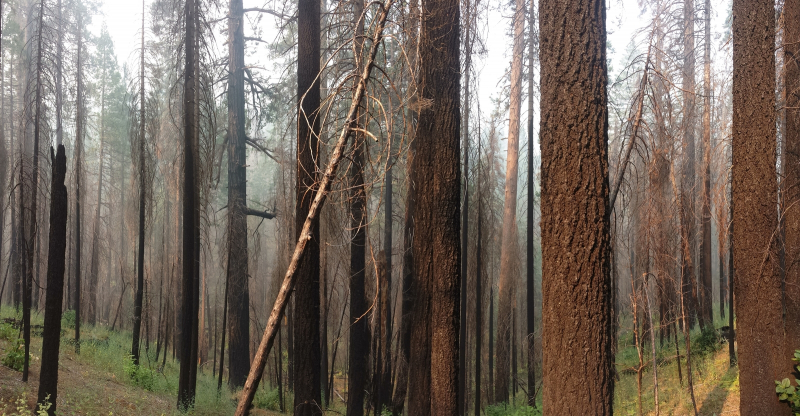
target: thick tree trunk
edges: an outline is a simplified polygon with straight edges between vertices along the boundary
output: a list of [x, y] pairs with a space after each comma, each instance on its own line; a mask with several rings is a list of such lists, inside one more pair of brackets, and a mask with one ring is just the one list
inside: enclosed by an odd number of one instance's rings
[[783, 415], [791, 413], [789, 407], [779, 402], [775, 390], [774, 380], [783, 378], [786, 371], [787, 358], [782, 347], [783, 331], [780, 276], [777, 266], [777, 245], [773, 237], [778, 226], [777, 205], [775, 78], [775, 6], [772, 0], [733, 0], [733, 99], [732, 174], [734, 238], [735, 293], [741, 398], [740, 411], [743, 416], [768, 414]]
[[[318, 139], [320, 131], [320, 83], [319, 78], [321, 37], [320, 4], [319, 0], [300, 0], [298, 4], [298, 46], [297, 87], [298, 97], [297, 138], [297, 171], [295, 237], [300, 238], [318, 183]], [[294, 346], [294, 415], [299, 416], [308, 416], [320, 413], [321, 397], [319, 327], [319, 258], [320, 236], [318, 219], [313, 219], [310, 239], [307, 244], [305, 256], [299, 265], [297, 283], [295, 290], [295, 318], [293, 331], [296, 342]]]
[[513, 20], [514, 39], [512, 55], [508, 142], [507, 154], [500, 264], [500, 274], [498, 286], [499, 293], [497, 331], [497, 369], [495, 391], [495, 401], [499, 403], [508, 402], [510, 392], [511, 338], [512, 324], [511, 320], [514, 301], [516, 294], [516, 279], [514, 274], [512, 261], [516, 256], [517, 225], [516, 220], [517, 203], [518, 153], [519, 149], [522, 79], [522, 60], [524, 52], [525, 0], [515, 0], [516, 5]]
[[[350, 324], [348, 357], [349, 361], [348, 376], [347, 416], [362, 416], [364, 412], [364, 401], [368, 378], [368, 361], [370, 350], [368, 321], [366, 315], [368, 307], [365, 290], [366, 240], [367, 215], [366, 210], [366, 192], [364, 180], [365, 134], [357, 132], [353, 135], [352, 158], [349, 175], [350, 190], [350, 221], [351, 233], [350, 256], [350, 281], [349, 285], [350, 309], [349, 320]], [[352, 5], [352, 19], [356, 52], [356, 65], [361, 66], [360, 57], [363, 53], [364, 11], [364, 0], [353, 0]], [[356, 125], [366, 128], [365, 112], [360, 108], [364, 103], [359, 103], [359, 110], [356, 116]]]
[[420, 109], [415, 140], [417, 144], [411, 180], [415, 183], [416, 208], [414, 213], [415, 233], [412, 249], [414, 258], [414, 286], [416, 293], [412, 331], [408, 399], [408, 415], [455, 415], [458, 411], [459, 396], [458, 385], [458, 359], [460, 292], [460, 143], [460, 43], [459, 28], [460, 6], [458, 0], [422, 0], [419, 54], [419, 81], [420, 101], [429, 101], [430, 105]]
[[229, 360], [229, 388], [234, 389], [244, 386], [250, 368], [249, 306], [247, 225], [246, 204], [246, 148], [244, 78], [244, 19], [242, 0], [231, 0], [228, 23], [229, 59], [228, 95], [228, 225], [227, 238], [228, 262], [227, 273], [230, 284], [230, 291]]
[[557, 0], [542, 0], [540, 4], [541, 74], [541, 114], [540, 133], [542, 153], [542, 206], [543, 310], [543, 413], [612, 415], [614, 394], [612, 343], [612, 319], [609, 217], [607, 84], [605, 10], [605, 0], [583, 0], [568, 2]]
[[52, 416], [56, 415], [60, 338], [61, 340], [61, 321], [63, 297], [63, 288], [65, 267], [67, 210], [68, 202], [67, 189], [64, 183], [66, 174], [66, 153], [63, 145], [58, 145], [58, 153], [52, 156], [52, 170], [49, 245], [48, 256], [47, 289], [40, 374], [37, 403], [50, 403], [47, 413]]
[[183, 122], [184, 132], [183, 155], [184, 160], [183, 167], [182, 281], [180, 360], [180, 368], [177, 405], [179, 410], [186, 410], [194, 406], [196, 382], [195, 378], [197, 362], [193, 359], [196, 355], [197, 324], [197, 280], [199, 264], [197, 245], [198, 235], [198, 188], [197, 183], [198, 123], [196, 111], [197, 92], [196, 29], [198, 0], [186, 0], [185, 9], [185, 36], [184, 40], [185, 58], [183, 102]]

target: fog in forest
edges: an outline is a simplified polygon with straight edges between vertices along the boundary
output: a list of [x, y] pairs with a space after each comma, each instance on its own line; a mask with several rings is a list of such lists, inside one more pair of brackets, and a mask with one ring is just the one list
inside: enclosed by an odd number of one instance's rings
[[296, 0], [0, 0], [0, 413], [12, 415], [249, 415], [640, 415], [800, 415], [800, 226], [800, 0]]

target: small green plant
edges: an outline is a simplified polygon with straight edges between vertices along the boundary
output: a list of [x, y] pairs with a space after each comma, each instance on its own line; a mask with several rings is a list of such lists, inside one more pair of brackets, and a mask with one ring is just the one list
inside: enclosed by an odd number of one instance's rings
[[[789, 378], [785, 378], [780, 381], [775, 380], [776, 386], [776, 393], [781, 401], [785, 402], [789, 405], [794, 416], [800, 416], [800, 392], [798, 392], [798, 388], [792, 384]], [[796, 350], [792, 359], [795, 362], [800, 362], [800, 350]], [[800, 373], [800, 365], [796, 365], [795, 368]], [[799, 382], [795, 377], [795, 384]]]
[[132, 355], [129, 355], [124, 365], [123, 370], [130, 380], [136, 385], [148, 391], [153, 391], [155, 384], [155, 372], [149, 368], [134, 364]]
[[22, 371], [24, 364], [24, 344], [22, 339], [17, 339], [13, 344], [12, 348], [8, 350], [7, 354], [5, 356], [2, 360], [2, 364], [17, 371]]
[[[16, 407], [16, 412], [7, 416], [48, 416], [48, 411], [51, 406], [49, 399], [50, 395], [48, 394], [45, 399], [45, 403], [40, 403], [37, 405], [37, 409], [35, 413], [31, 412], [31, 411], [28, 407], [27, 402], [24, 395], [20, 397], [15, 401]], [[5, 413], [2, 414], [5, 416]]]
[[75, 320], [76, 314], [74, 310], [67, 310], [62, 314], [62, 318], [61, 323], [62, 328], [74, 328], [75, 326]]
[[484, 409], [486, 416], [540, 416], [541, 412], [538, 408], [534, 409], [534, 408], [526, 405], [518, 406], [509, 405], [505, 403], [490, 405]]
[[14, 329], [12, 325], [9, 323], [3, 323], [1, 324], [0, 325], [0, 339], [12, 340], [17, 334], [18, 331]]

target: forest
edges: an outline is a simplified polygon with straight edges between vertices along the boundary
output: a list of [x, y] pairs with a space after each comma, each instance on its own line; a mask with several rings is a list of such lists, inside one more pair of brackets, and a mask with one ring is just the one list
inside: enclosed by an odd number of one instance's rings
[[0, 0], [0, 415], [411, 415], [800, 415], [800, 0], [5, 0]]

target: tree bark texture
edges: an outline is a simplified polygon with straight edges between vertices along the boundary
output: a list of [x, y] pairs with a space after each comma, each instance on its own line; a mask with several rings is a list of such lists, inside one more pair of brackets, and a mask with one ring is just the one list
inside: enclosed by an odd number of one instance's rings
[[776, 394], [774, 381], [787, 371], [783, 350], [780, 346], [783, 335], [781, 295], [781, 285], [775, 236], [778, 226], [777, 205], [775, 77], [775, 8], [772, 0], [733, 0], [733, 77], [732, 178], [734, 238], [735, 301], [737, 325], [738, 356], [740, 375], [740, 411], [743, 416], [768, 414], [775, 415], [789, 414], [789, 407], [779, 402]]
[[540, 4], [541, 113], [540, 136], [542, 155], [542, 205], [543, 381], [543, 414], [612, 414], [614, 390], [612, 344], [612, 318], [609, 219], [607, 80], [606, 55], [605, 0], [581, 0], [570, 2], [542, 0]]
[[458, 0], [422, 0], [419, 54], [419, 87], [420, 101], [425, 104], [420, 109], [415, 139], [417, 148], [412, 173], [416, 196], [414, 216], [415, 235], [412, 248], [414, 259], [414, 316], [411, 333], [411, 351], [408, 396], [408, 415], [456, 415], [458, 411], [458, 366], [460, 271], [460, 88], [460, 36], [459, 23], [460, 9]]
[[229, 22], [229, 41], [228, 116], [228, 221], [227, 243], [228, 255], [227, 273], [230, 282], [229, 361], [229, 382], [232, 389], [241, 388], [245, 383], [250, 367], [249, 307], [247, 222], [246, 207], [246, 148], [244, 78], [244, 19], [242, 0], [230, 0]]

